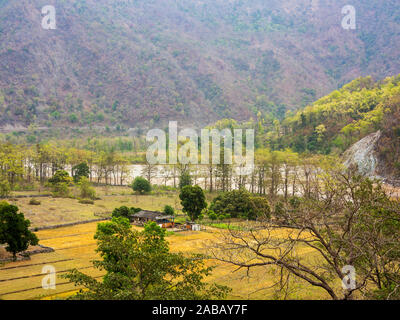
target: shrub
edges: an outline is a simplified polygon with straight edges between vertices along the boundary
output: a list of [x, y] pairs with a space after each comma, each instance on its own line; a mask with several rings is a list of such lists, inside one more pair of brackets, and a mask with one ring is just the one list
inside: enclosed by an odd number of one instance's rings
[[172, 206], [167, 205], [165, 206], [163, 211], [166, 216], [173, 216], [175, 213], [174, 208], [170, 207]]
[[133, 207], [129, 208], [125, 206], [120, 206], [122, 207], [116, 208], [114, 209], [112, 213], [112, 217], [118, 218], [119, 217], [129, 218], [132, 215], [138, 212], [142, 211], [142, 209]]
[[94, 200], [96, 199], [96, 194], [95, 190], [91, 185], [88, 178], [84, 176], [81, 176], [79, 181], [78, 184], [80, 191], [80, 197], [82, 198], [86, 198]]
[[112, 217], [121, 217], [128, 218], [130, 214], [130, 212], [129, 208], [125, 206], [121, 206], [120, 208], [115, 208], [112, 213]]
[[89, 178], [90, 170], [87, 164], [86, 163], [82, 163], [77, 165], [72, 168], [73, 174], [73, 178], [75, 183], [77, 183], [80, 181], [81, 177], [84, 177]]
[[210, 210], [208, 212], [208, 216], [210, 220], [214, 221], [218, 219], [218, 217], [214, 211]]
[[57, 183], [52, 186], [52, 193], [53, 197], [67, 198], [71, 196], [70, 190], [67, 183]]
[[299, 208], [299, 207], [301, 203], [301, 201], [298, 197], [294, 196], [295, 197], [291, 197], [289, 200], [290, 205], [295, 209]]
[[40, 205], [41, 203], [42, 202], [34, 198], [32, 198], [31, 200], [30, 198], [29, 205]]
[[71, 196], [69, 188], [69, 186], [72, 182], [72, 178], [69, 175], [67, 171], [63, 170], [57, 170], [53, 177], [48, 180], [48, 184], [50, 187], [52, 191], [53, 195], [53, 197], [69, 197]]
[[246, 219], [254, 220], [260, 217], [269, 219], [270, 215], [270, 207], [267, 199], [263, 197], [255, 196], [257, 197], [252, 196], [248, 191], [244, 189], [235, 190], [221, 194], [213, 200], [210, 209], [214, 211], [219, 217], [228, 215], [233, 218], [237, 218], [240, 217]]
[[197, 186], [187, 186], [183, 187], [179, 195], [183, 209], [182, 211], [186, 213], [192, 221], [197, 220], [200, 216], [203, 210], [203, 209], [207, 208], [207, 203], [206, 203], [204, 191], [200, 187], [196, 185]]
[[8, 181], [9, 180], [3, 179], [5, 180], [0, 181], [0, 197], [6, 197], [10, 195], [11, 191], [11, 187]]
[[62, 183], [68, 183], [68, 184], [72, 182], [70, 177], [67, 171], [63, 170], [57, 170], [53, 176], [53, 177], [48, 180], [49, 183], [55, 185], [53, 184]]
[[151, 191], [151, 186], [149, 182], [149, 181], [142, 177], [136, 177], [133, 183], [132, 184], [132, 189], [135, 191], [141, 193], [139, 194], [147, 193]]
[[94, 201], [90, 199], [82, 199], [78, 201], [80, 202], [78, 203], [85, 204], [94, 204]]

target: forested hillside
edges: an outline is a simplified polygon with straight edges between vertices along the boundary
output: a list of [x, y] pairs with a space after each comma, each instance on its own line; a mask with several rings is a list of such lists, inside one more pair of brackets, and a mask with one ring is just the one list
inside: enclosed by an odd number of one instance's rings
[[375, 83], [371, 77], [359, 78], [342, 87], [292, 115], [288, 115], [281, 123], [276, 123], [275, 130], [263, 135], [264, 140], [274, 149], [289, 147], [298, 152], [303, 152], [307, 151], [328, 154], [332, 152], [341, 153], [351, 145], [368, 134], [383, 128], [385, 132], [398, 130], [399, 123], [396, 118], [400, 94], [400, 76], [388, 78]]
[[[36, 123], [40, 128], [108, 126], [112, 129], [164, 125], [169, 118], [191, 125], [206, 125], [222, 118], [241, 120], [255, 119], [260, 113], [263, 118], [282, 119], [286, 111], [301, 108], [357, 77], [371, 75], [378, 80], [400, 72], [399, 60], [399, 2], [395, 0], [377, 1], [352, 0], [357, 12], [357, 30], [344, 30], [341, 26], [341, 10], [347, 1], [301, 0], [243, 0], [239, 1], [211, 0], [137, 0], [133, 1], [105, 0], [60, 0], [16, 1], [0, 0], [0, 127], [10, 131]], [[56, 7], [57, 30], [45, 30], [41, 28], [42, 7], [50, 4]], [[336, 141], [339, 146], [348, 142]]]

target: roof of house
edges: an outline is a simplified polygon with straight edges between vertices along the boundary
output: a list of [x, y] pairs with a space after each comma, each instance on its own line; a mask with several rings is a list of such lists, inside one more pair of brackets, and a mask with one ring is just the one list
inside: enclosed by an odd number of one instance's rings
[[144, 218], [152, 220], [169, 219], [174, 217], [170, 216], [164, 216], [163, 213], [160, 212], [143, 210], [133, 215], [132, 216], [132, 217], [137, 218]]

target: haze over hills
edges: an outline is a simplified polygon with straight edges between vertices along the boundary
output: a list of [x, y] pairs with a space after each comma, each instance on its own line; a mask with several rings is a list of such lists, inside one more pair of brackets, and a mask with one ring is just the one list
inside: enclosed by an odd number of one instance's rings
[[[344, 30], [341, 26], [342, 8], [348, 1], [300, 0], [254, 0], [250, 1], [190, 0], [129, 0], [13, 1], [0, 0], [0, 126], [27, 126], [32, 123], [46, 127], [58, 126], [81, 127], [92, 125], [136, 127], [165, 125], [168, 120], [177, 120], [184, 124], [199, 126], [209, 124], [221, 118], [232, 118], [240, 121], [255, 117], [259, 112], [282, 119], [287, 110], [294, 110], [309, 104], [355, 78], [367, 75], [380, 79], [400, 73], [400, 4], [397, 0], [369, 1], [354, 0], [351, 4], [357, 9], [357, 30]], [[51, 4], [56, 8], [57, 30], [44, 30], [41, 26], [41, 7]]]

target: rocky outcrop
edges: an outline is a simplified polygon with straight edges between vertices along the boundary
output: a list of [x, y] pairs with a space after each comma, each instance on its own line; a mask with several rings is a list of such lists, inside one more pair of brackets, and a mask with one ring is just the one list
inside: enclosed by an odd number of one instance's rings
[[376, 153], [376, 146], [381, 136], [381, 131], [378, 131], [367, 136], [362, 139], [353, 145], [345, 152], [343, 156], [344, 160], [344, 164], [346, 167], [355, 166], [357, 167], [359, 172], [364, 175], [373, 178], [378, 178], [383, 179], [379, 175], [377, 171], [378, 163], [378, 156]]

